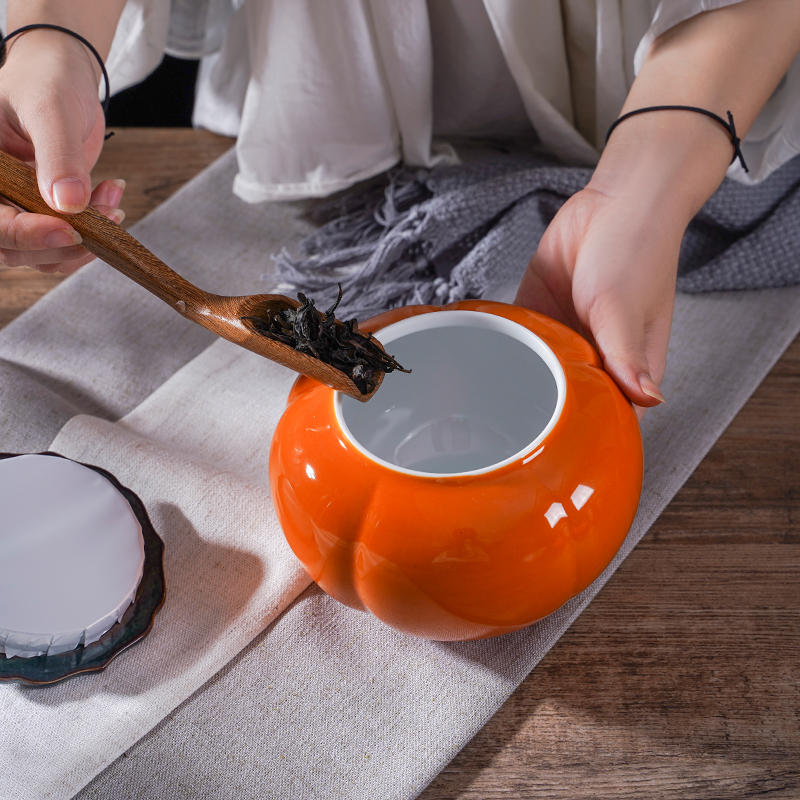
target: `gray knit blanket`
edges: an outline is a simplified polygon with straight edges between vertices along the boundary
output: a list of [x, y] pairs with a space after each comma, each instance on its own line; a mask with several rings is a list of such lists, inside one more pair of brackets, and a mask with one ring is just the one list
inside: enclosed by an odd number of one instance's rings
[[[409, 304], [442, 304], [483, 296], [494, 286], [519, 280], [544, 231], [562, 204], [589, 181], [591, 170], [558, 165], [541, 159], [498, 152], [493, 158], [469, 164], [425, 170], [402, 169], [390, 174], [384, 181], [325, 203], [316, 212], [327, 220], [320, 229], [301, 243], [298, 254], [281, 253], [276, 261], [286, 292], [292, 287], [315, 298], [321, 308], [335, 299], [337, 281], [344, 289], [343, 312], [363, 318], [383, 310]], [[777, 287], [800, 284], [800, 160], [798, 156], [757, 186], [748, 186], [726, 179], [693, 220], [683, 238], [676, 289], [687, 293]]]

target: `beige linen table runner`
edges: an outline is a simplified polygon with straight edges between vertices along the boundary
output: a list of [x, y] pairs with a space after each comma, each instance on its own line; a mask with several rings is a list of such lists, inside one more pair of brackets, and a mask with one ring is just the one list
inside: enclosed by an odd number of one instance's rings
[[[411, 798], [418, 793], [493, 714], [587, 604], [652, 523], [800, 328], [800, 289], [678, 298], [665, 392], [670, 402], [645, 419], [646, 481], [638, 517], [616, 560], [592, 587], [536, 626], [498, 639], [472, 643], [434, 643], [406, 637], [325, 597], [308, 582], [281, 538], [268, 495], [267, 458], [269, 440], [293, 376], [222, 341], [205, 349], [188, 327], [171, 360], [153, 355], [149, 373], [143, 350], [151, 329], [163, 331], [177, 315], [146, 298], [126, 315], [124, 327], [109, 311], [83, 321], [86, 326], [107, 325], [112, 346], [83, 337], [77, 321], [68, 325], [68, 349], [51, 337], [34, 346], [55, 315], [79, 299], [99, 293], [116, 314], [132, 287], [98, 265], [70, 282], [0, 335], [0, 436], [35, 449], [57, 420], [68, 419], [52, 445], [60, 453], [108, 468], [143, 498], [167, 544], [168, 600], [149, 638], [121, 657], [102, 675], [84, 677], [42, 690], [0, 686], [0, 799], [81, 797], [114, 800], [157, 798]], [[234, 170], [231, 158], [222, 160], [148, 219], [136, 232], [162, 256], [182, 240], [196, 260], [184, 271], [213, 291], [220, 278], [217, 241], [252, 243], [256, 213], [230, 202], [218, 204]], [[116, 347], [126, 368], [136, 354], [148, 392], [115, 363], [103, 370], [93, 360]], [[274, 224], [272, 250], [300, 227], [275, 224], [286, 211], [266, 209], [264, 225]], [[250, 244], [242, 244], [238, 257], [243, 272], [252, 278], [262, 260]], [[116, 424], [114, 408], [130, 409], [131, 398], [141, 404]], [[86, 367], [68, 372], [63, 360]]]
[[102, 676], [85, 676], [49, 688], [5, 688], [0, 705], [5, 723], [0, 729], [0, 752], [5, 754], [0, 771], [0, 796], [18, 798], [69, 797], [190, 695], [244, 647], [311, 582], [284, 540], [270, 499], [267, 464], [270, 439], [295, 373], [221, 340], [171, 378], [133, 412], [115, 424], [89, 416], [76, 416], [62, 429], [50, 449], [78, 461], [104, 467], [143, 499], [155, 528], [165, 541], [166, 602], [148, 639], [114, 661]]

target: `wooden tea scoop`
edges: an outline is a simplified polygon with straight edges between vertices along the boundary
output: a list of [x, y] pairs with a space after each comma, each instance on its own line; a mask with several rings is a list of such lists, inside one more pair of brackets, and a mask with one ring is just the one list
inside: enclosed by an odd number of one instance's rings
[[245, 348], [364, 402], [370, 399], [381, 385], [384, 372], [376, 372], [374, 389], [364, 395], [346, 373], [309, 355], [297, 351], [293, 347], [255, 332], [246, 317], [265, 317], [281, 310], [299, 308], [300, 302], [282, 295], [223, 296], [202, 291], [172, 270], [125, 230], [92, 208], [73, 215], [60, 214], [49, 207], [40, 195], [34, 169], [0, 150], [0, 194], [25, 211], [53, 216], [67, 221], [82, 237], [85, 248], [161, 299], [183, 316], [199, 324], [220, 336]]

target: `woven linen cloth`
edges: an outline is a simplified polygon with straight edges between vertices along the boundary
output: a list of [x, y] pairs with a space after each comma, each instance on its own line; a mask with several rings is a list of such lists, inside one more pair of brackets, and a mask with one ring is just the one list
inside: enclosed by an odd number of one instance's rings
[[[230, 343], [220, 340], [182, 369], [117, 425], [91, 416], [76, 416], [63, 428], [49, 449], [75, 460], [108, 469], [143, 500], [155, 529], [165, 541], [166, 601], [148, 638], [109, 666], [99, 681], [96, 676], [80, 677], [57, 686], [7, 691], [0, 701], [4, 719], [12, 723], [0, 727], [0, 751], [12, 754], [0, 768], [12, 797], [48, 797], [66, 789], [69, 796], [201, 686], [270, 623], [311, 582], [284, 539], [269, 496], [268, 463], [269, 440], [282, 413], [294, 373]], [[81, 781], [72, 785], [64, 777], [73, 775], [80, 764]]]
[[[679, 296], [665, 388], [671, 403], [646, 415], [643, 431], [647, 463], [642, 507], [618, 557], [596, 584], [538, 625], [505, 637], [474, 643], [436, 643], [409, 638], [387, 628], [369, 615], [346, 609], [311, 586], [224, 668], [187, 698], [141, 739], [115, 711], [115, 680], [139, 654], [133, 649], [102, 675], [51, 687], [52, 697], [15, 686], [0, 686], [0, 718], [21, 699], [35, 710], [37, 702], [62, 716], [65, 727], [82, 700], [69, 701], [70, 692], [94, 691], [111, 699], [106, 711], [118, 734], [101, 744], [77, 723], [68, 736], [92, 744], [91, 757], [21, 774], [26, 761], [13, 732], [0, 733], [0, 797], [69, 798], [84, 785], [79, 797], [119, 800], [153, 798], [411, 798], [420, 792], [498, 708], [559, 637], [648, 528], [796, 334], [800, 324], [800, 289]], [[230, 478], [252, 480], [259, 472], [259, 454], [235, 436], [227, 448], [224, 433], [232, 421], [219, 420], [218, 434], [208, 437], [201, 423], [189, 437], [180, 416], [203, 420], [205, 395], [218, 396], [213, 376], [237, 370], [235, 350], [211, 337], [105, 266], [97, 263], [75, 275], [0, 334], [0, 447], [7, 451], [44, 450], [63, 427], [56, 444], [68, 453], [101, 455], [106, 466], [133, 485], [140, 480], [155, 488], [155, 477], [180, 464], [173, 486], [209, 467]], [[161, 257], [203, 288], [234, 294], [268, 289], [258, 277], [269, 263], [267, 254], [296, 243], [309, 229], [302, 205], [249, 208], [228, 194], [235, 167], [233, 155], [223, 158], [135, 228], [135, 234]], [[224, 548], [230, 521], [209, 506], [203, 529], [217, 532], [214, 544]], [[173, 510], [174, 519], [197, 520], [197, 508]], [[278, 380], [265, 405], [280, 399], [287, 387]], [[169, 623], [166, 605], [152, 635]], [[139, 488], [167, 495], [170, 484], [154, 489]], [[133, 410], [127, 422], [110, 423]], [[156, 640], [136, 645], [142, 653]], [[149, 453], [132, 454], [133, 443]], [[146, 695], [130, 699], [147, 706]], [[104, 761], [110, 765], [92, 780]]]
[[[458, 167], [398, 171], [385, 189], [379, 185], [370, 193], [330, 205], [330, 211], [339, 215], [301, 243], [298, 258], [283, 253], [277, 265], [285, 285], [313, 295], [321, 307], [334, 300], [337, 280], [344, 286], [344, 300], [340, 311], [364, 318], [387, 308], [419, 303], [445, 304], [465, 299], [484, 297], [496, 286], [517, 282], [550, 221], [567, 198], [584, 187], [593, 173], [588, 169], [564, 167], [540, 157], [496, 154]], [[733, 290], [789, 286], [800, 282], [800, 172], [799, 156], [758, 185], [748, 187], [727, 178], [689, 226], [684, 237], [679, 264], [678, 289], [685, 292]]]

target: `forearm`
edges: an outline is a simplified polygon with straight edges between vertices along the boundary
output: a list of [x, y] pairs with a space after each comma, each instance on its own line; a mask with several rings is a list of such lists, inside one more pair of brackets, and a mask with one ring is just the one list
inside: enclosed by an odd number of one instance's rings
[[[670, 30], [654, 42], [631, 89], [622, 113], [648, 106], [674, 104], [699, 106], [724, 117], [729, 109], [734, 115], [738, 134], [742, 139], [800, 49], [800, 3], [783, 0], [748, 0], [742, 3], [698, 15]], [[689, 111], [665, 111], [633, 116], [616, 128], [601, 159], [591, 185], [606, 194], [635, 193], [644, 203], [655, 202], [673, 224], [681, 230], [721, 183], [733, 154], [729, 135], [716, 121]]]
[[[658, 385], [664, 375], [681, 241], [689, 221], [721, 183], [734, 152], [726, 128], [702, 114], [683, 110], [650, 112], [628, 118], [616, 127], [586, 190], [576, 193], [563, 205], [545, 233], [521, 283], [516, 301], [557, 317], [593, 338], [606, 368], [631, 401], [645, 407], [663, 401]], [[748, 0], [742, 4], [702, 14], [672, 29], [654, 42], [624, 106], [623, 112], [657, 105], [687, 105], [704, 108], [722, 117], [731, 109], [740, 135], [744, 135], [795, 57], [800, 45], [800, 0]]]
[[[29, 0], [8, 0], [8, 32], [36, 23], [49, 23], [67, 28], [81, 35], [95, 47], [104, 61], [108, 56], [120, 16], [127, 0]], [[64, 42], [65, 33], [42, 29], [26, 33], [10, 43], [9, 54], [15, 49], [30, 51], [76, 45], [83, 47], [75, 40]], [[89, 56], [98, 82], [101, 76], [99, 65], [94, 63], [95, 59]]]
[[59, 25], [71, 29], [91, 42], [105, 60], [109, 52], [119, 18], [127, 0], [53, 0], [8, 0], [8, 30], [11, 31], [23, 26], [36, 23], [47, 23]]

